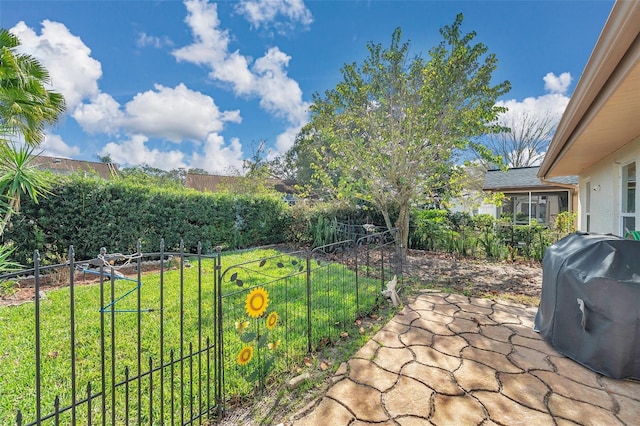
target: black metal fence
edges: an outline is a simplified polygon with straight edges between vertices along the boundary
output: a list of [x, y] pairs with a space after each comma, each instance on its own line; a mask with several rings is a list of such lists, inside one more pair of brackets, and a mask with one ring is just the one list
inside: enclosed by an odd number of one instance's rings
[[[248, 259], [226, 267], [223, 253], [203, 254], [199, 246], [197, 253], [165, 252], [162, 244], [158, 253], [136, 253], [128, 255], [101, 253], [95, 260], [75, 261], [73, 247], [65, 264], [42, 266], [36, 251], [33, 269], [0, 276], [0, 283], [13, 281], [34, 288], [35, 301], [12, 307], [0, 307], [0, 349], [0, 387], [0, 424], [34, 425], [39, 424], [204, 424], [209, 418], [223, 415], [225, 406], [238, 398], [249, 397], [301, 361], [306, 354], [341, 339], [357, 317], [375, 309], [380, 300], [380, 291], [395, 274], [401, 279], [402, 266], [395, 250], [394, 232], [386, 232], [303, 251], [274, 251], [272, 256], [256, 259], [248, 251], [242, 255]], [[54, 285], [62, 288], [55, 292], [42, 292]]]

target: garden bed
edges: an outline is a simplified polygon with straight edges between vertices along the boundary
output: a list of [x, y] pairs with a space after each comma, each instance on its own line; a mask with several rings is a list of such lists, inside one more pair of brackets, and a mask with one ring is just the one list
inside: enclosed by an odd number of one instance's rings
[[407, 257], [406, 277], [423, 285], [475, 297], [506, 298], [528, 305], [537, 306], [542, 288], [542, 267], [540, 263], [523, 261], [511, 262], [495, 262], [455, 256], [445, 253], [439, 253], [410, 250]]

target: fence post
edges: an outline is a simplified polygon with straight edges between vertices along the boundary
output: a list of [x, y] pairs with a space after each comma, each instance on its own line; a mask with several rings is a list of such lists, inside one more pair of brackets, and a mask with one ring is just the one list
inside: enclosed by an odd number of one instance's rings
[[198, 242], [197, 247], [198, 277], [198, 348], [197, 346], [198, 354], [198, 413], [201, 414], [203, 401], [202, 400], [202, 329], [202, 246], [201, 242]]
[[215, 396], [217, 409], [216, 410], [217, 416], [221, 416], [223, 412], [223, 337], [222, 299], [222, 281], [221, 272], [222, 274], [221, 255], [222, 247], [216, 247], [217, 254], [215, 263], [214, 290], [216, 300], [214, 307], [215, 325], [216, 345], [214, 369], [215, 369], [216, 383]]
[[41, 374], [40, 343], [40, 281], [39, 268], [40, 256], [38, 250], [35, 250], [33, 259], [34, 263], [35, 308], [35, 360], [36, 366], [35, 370], [36, 392], [36, 418], [41, 420]]
[[164, 410], [165, 412], [164, 401], [165, 377], [164, 352], [165, 347], [164, 342], [164, 271], [165, 267], [164, 263], [165, 249], [165, 241], [163, 237], [160, 241], [160, 288], [159, 286], [160, 294], [159, 318], [160, 340], [160, 378], [160, 419], [164, 419]]
[[71, 245], [68, 252], [69, 258], [69, 271], [70, 275], [69, 280], [70, 314], [70, 330], [71, 350], [70, 354], [71, 358], [71, 400], [72, 409], [71, 407], [72, 424], [76, 425], [76, 366], [75, 343], [75, 311], [74, 278], [74, 259], [75, 255], [73, 245]]
[[[142, 327], [141, 304], [141, 288], [139, 284], [141, 283], [141, 271], [142, 267], [141, 250], [141, 241], [139, 238], [136, 245], [137, 253], [137, 282], [138, 284], [136, 294], [137, 292], [137, 364], [138, 384], [137, 388], [138, 420], [138, 424], [142, 424], [142, 382], [141, 378], [142, 374]], [[150, 371], [150, 377], [154, 374]], [[115, 309], [114, 305], [111, 309]]]
[[306, 285], [307, 307], [307, 328], [308, 352], [312, 352], [312, 335], [311, 312], [312, 312], [311, 305], [311, 252], [308, 251], [306, 261], [307, 266], [306, 271]]
[[[105, 306], [104, 271], [104, 263], [100, 263], [99, 270], [100, 277], [99, 281], [100, 289], [100, 341], [101, 363], [101, 405], [102, 415], [101, 420], [102, 426], [106, 426], [106, 359], [105, 355], [106, 351], [105, 309], [101, 309]], [[103, 256], [106, 254], [106, 248], [101, 246], [100, 255]]]

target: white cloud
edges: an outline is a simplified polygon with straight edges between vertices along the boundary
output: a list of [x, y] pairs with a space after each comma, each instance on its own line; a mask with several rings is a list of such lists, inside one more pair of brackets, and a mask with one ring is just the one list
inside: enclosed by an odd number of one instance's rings
[[297, 82], [289, 77], [286, 70], [291, 58], [277, 47], [270, 48], [264, 56], [252, 62], [250, 58], [242, 55], [237, 51], [229, 52], [230, 34], [220, 28], [216, 5], [204, 0], [187, 0], [185, 3], [188, 13], [185, 21], [192, 31], [194, 42], [190, 45], [174, 50], [173, 54], [177, 60], [207, 66], [210, 70], [209, 77], [220, 82], [229, 83], [237, 95], [258, 97], [262, 108], [274, 116], [286, 119], [294, 127], [303, 125], [308, 119], [308, 104], [302, 100], [302, 92]]
[[550, 72], [543, 77], [545, 84], [545, 90], [553, 94], [565, 94], [567, 91], [572, 81], [571, 73], [565, 72], [557, 76], [554, 73]]
[[92, 98], [99, 94], [98, 81], [102, 75], [101, 63], [91, 57], [91, 51], [79, 37], [73, 35], [65, 25], [60, 23], [44, 20], [42, 24], [41, 36], [21, 21], [9, 30], [20, 39], [22, 46], [21, 50], [30, 54], [40, 61], [49, 71], [53, 89], [63, 94], [65, 98], [68, 112], [72, 110], [84, 100]]
[[137, 94], [125, 107], [126, 115], [124, 122], [124, 127], [131, 132], [144, 134], [151, 137], [161, 137], [175, 142], [179, 142], [185, 139], [196, 140], [203, 140], [211, 133], [221, 131], [227, 121], [239, 123], [241, 120], [239, 110], [221, 112], [212, 98], [199, 92], [188, 89], [184, 84], [180, 84], [173, 89], [155, 84], [155, 90]]
[[184, 154], [178, 150], [164, 151], [160, 151], [156, 149], [149, 149], [146, 144], [149, 139], [143, 135], [133, 135], [130, 139], [119, 143], [115, 142], [109, 142], [99, 152], [99, 156], [110, 156], [113, 162], [123, 166], [133, 166], [145, 164], [157, 168], [165, 170], [171, 170], [185, 167], [184, 158]]
[[568, 103], [570, 98], [564, 94], [567, 90], [572, 80], [570, 73], [566, 72], [557, 77], [553, 73], [549, 73], [544, 77], [545, 85], [545, 89], [552, 93], [537, 97], [528, 97], [521, 101], [514, 99], [503, 101], [497, 101], [497, 106], [505, 107], [509, 110], [501, 116], [499, 120], [502, 123], [512, 123], [519, 118], [526, 116], [530, 118], [541, 118], [549, 115], [555, 126], [561, 117]]
[[192, 44], [175, 50], [171, 52], [178, 61], [184, 61], [206, 66], [210, 68], [210, 78], [231, 84], [236, 93], [245, 95], [250, 93], [255, 84], [255, 79], [249, 70], [248, 59], [241, 55], [237, 51], [232, 53], [228, 51], [230, 38], [228, 31], [219, 29], [220, 22], [218, 17], [216, 4], [211, 4], [204, 0], [184, 1], [188, 12], [185, 22], [191, 29], [194, 40]]
[[165, 139], [178, 143], [187, 140], [203, 141], [209, 134], [221, 131], [226, 122], [241, 122], [239, 110], [227, 111], [220, 111], [212, 98], [199, 92], [188, 89], [183, 83], [172, 89], [156, 84], [154, 89], [138, 94], [122, 108], [111, 96], [101, 93], [90, 103], [81, 105], [76, 111], [73, 116], [86, 132], [114, 134], [121, 132]]
[[549, 94], [538, 97], [528, 97], [521, 101], [513, 99], [506, 101], [498, 101], [496, 105], [508, 108], [508, 112], [501, 114], [500, 121], [503, 123], [512, 123], [515, 118], [522, 117], [525, 113], [530, 117], [543, 117], [547, 115], [551, 117], [553, 121], [557, 123], [562, 115], [569, 101], [569, 97], [559, 94]]
[[[282, 33], [286, 30], [294, 27], [297, 22], [307, 29], [313, 21], [312, 14], [305, 5], [303, 0], [241, 0], [236, 7], [236, 11], [247, 19], [255, 28], [274, 26], [278, 31]], [[284, 18], [284, 21], [280, 20], [280, 17]]]
[[217, 13], [217, 5], [208, 3], [207, 1], [193, 0], [184, 2], [188, 12], [185, 22], [190, 28], [195, 42], [190, 45], [177, 49], [172, 52], [176, 59], [203, 65], [218, 64], [224, 61], [227, 55], [229, 40], [229, 36], [228, 31], [223, 31], [217, 28], [220, 24]]
[[101, 156], [109, 155], [114, 162], [122, 166], [136, 166], [146, 164], [159, 169], [168, 170], [183, 168], [200, 168], [212, 173], [224, 173], [232, 169], [241, 169], [243, 160], [242, 146], [237, 138], [233, 138], [229, 144], [225, 144], [224, 138], [220, 134], [210, 133], [204, 143], [195, 146], [200, 150], [193, 152], [190, 157], [178, 150], [163, 151], [149, 147], [149, 138], [144, 135], [136, 134], [123, 141], [110, 141], [97, 153]]
[[136, 41], [136, 45], [140, 48], [150, 46], [156, 48], [161, 48], [167, 46], [173, 46], [174, 43], [166, 36], [161, 37], [153, 36], [149, 35], [144, 32], [140, 32]]
[[258, 78], [258, 83], [255, 88], [255, 90], [261, 98], [260, 103], [261, 107], [277, 116], [282, 116], [286, 118], [292, 123], [301, 123], [307, 120], [308, 103], [302, 102], [302, 92], [297, 82], [287, 76], [286, 69], [291, 58], [276, 47], [268, 50], [264, 56], [255, 61], [253, 69]]
[[42, 154], [47, 156], [65, 158], [71, 158], [81, 153], [79, 147], [67, 145], [63, 140], [61, 136], [53, 134], [48, 134], [43, 142], [38, 148], [42, 150]]
[[202, 154], [194, 153], [190, 165], [191, 168], [200, 168], [206, 170], [211, 173], [218, 174], [223, 174], [232, 169], [241, 169], [243, 161], [242, 147], [238, 139], [233, 137], [229, 145], [225, 146], [223, 138], [219, 135], [215, 134], [210, 134], [204, 145]]
[[295, 139], [300, 130], [302, 126], [301, 125], [287, 128], [284, 132], [277, 136], [276, 142], [275, 146], [277, 151], [275, 155], [279, 153], [283, 153], [287, 151], [294, 145]]
[[120, 109], [120, 104], [108, 94], [104, 93], [100, 93], [89, 102], [79, 105], [73, 113], [72, 116], [86, 132], [93, 133], [103, 133], [112, 134], [117, 132], [120, 127], [124, 117], [123, 113]]

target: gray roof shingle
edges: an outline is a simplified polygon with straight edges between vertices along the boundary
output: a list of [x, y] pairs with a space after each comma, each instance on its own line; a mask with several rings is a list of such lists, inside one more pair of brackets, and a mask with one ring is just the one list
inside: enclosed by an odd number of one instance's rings
[[[507, 189], [514, 190], [539, 189], [549, 189], [555, 186], [541, 182], [537, 176], [539, 166], [530, 167], [512, 168], [506, 171], [498, 170], [490, 170], [486, 172], [483, 188], [486, 191], [499, 191]], [[548, 181], [555, 182], [561, 185], [578, 185], [578, 180], [577, 176], [565, 176], [551, 179]]]

